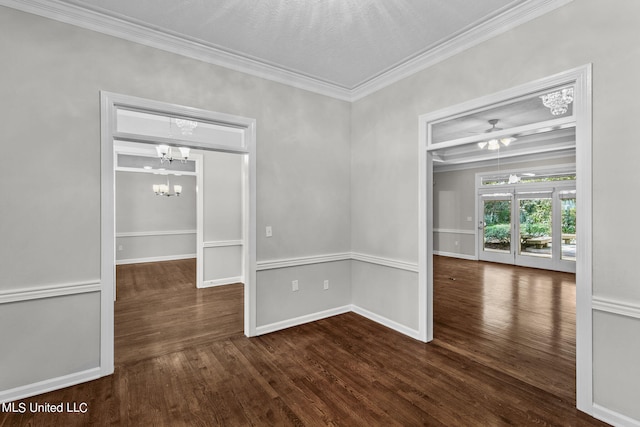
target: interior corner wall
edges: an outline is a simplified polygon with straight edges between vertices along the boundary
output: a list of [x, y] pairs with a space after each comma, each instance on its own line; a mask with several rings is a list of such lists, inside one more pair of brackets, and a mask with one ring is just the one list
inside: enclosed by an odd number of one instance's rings
[[[20, 147], [20, 156], [29, 162], [9, 162], [0, 169], [1, 182], [12, 182], [0, 201], [1, 216], [0, 279], [0, 342], [12, 347], [12, 354], [29, 354], [29, 358], [16, 358], [4, 351], [0, 352], [0, 400], [17, 398], [24, 389], [37, 390], [39, 384], [65, 380], [70, 372], [99, 369], [100, 317], [85, 314], [100, 312], [100, 288], [109, 285], [100, 283], [100, 162], [100, 90], [257, 119], [257, 261], [348, 252], [350, 247], [350, 104], [345, 102], [63, 23], [1, 6], [0, 11], [0, 55], [8, 66], [0, 67], [0, 114], [6, 124], [2, 139]], [[291, 280], [299, 277], [285, 272], [280, 278], [258, 274], [258, 295], [269, 294], [274, 299], [255, 302], [267, 312], [276, 313], [282, 308], [278, 302], [264, 309], [265, 305], [289, 296], [290, 291], [271, 280]], [[349, 270], [344, 269], [338, 281], [349, 284]], [[267, 238], [264, 234], [266, 224], [272, 226], [274, 236]], [[38, 325], [24, 323], [19, 319], [38, 319]], [[315, 298], [315, 294], [299, 293], [298, 298]], [[68, 345], [53, 349], [54, 343], [74, 343]], [[53, 331], [43, 325], [61, 325]], [[20, 317], [12, 316], [18, 304]]]
[[[595, 404], [605, 407], [616, 401], [614, 412], [634, 419], [638, 424], [637, 398], [640, 394], [640, 381], [620, 383], [604, 379], [623, 378], [629, 373], [636, 373], [640, 352], [636, 346], [624, 345], [632, 353], [620, 358], [606, 348], [614, 342], [628, 342], [640, 335], [640, 287], [633, 266], [637, 261], [635, 243], [640, 237], [640, 229], [633, 226], [640, 202], [628, 196], [629, 183], [637, 183], [637, 160], [640, 156], [636, 124], [640, 109], [637, 99], [637, 77], [640, 73], [640, 2], [629, 0], [607, 3], [596, 0], [575, 1], [460, 53], [353, 103], [352, 116], [352, 251], [417, 263], [418, 221], [418, 116], [591, 63], [593, 92], [593, 292], [598, 312], [617, 306], [624, 315], [611, 316], [593, 315], [594, 331], [616, 330], [615, 338], [601, 333], [594, 334], [593, 347], [594, 358], [593, 371]], [[404, 293], [395, 294], [390, 287], [388, 292], [373, 289], [392, 304], [405, 306], [407, 310], [418, 311], [417, 302]], [[360, 283], [351, 283], [354, 288], [367, 286], [368, 276]]]

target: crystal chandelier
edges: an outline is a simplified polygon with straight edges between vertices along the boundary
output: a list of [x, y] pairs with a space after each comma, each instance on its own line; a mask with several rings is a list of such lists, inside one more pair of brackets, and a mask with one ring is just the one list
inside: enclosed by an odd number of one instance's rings
[[[506, 137], [504, 138], [493, 138], [486, 141], [482, 141], [478, 143], [478, 147], [481, 149], [487, 148], [489, 150], [496, 150], [500, 148], [500, 143], [504, 146], [508, 146], [512, 142], [517, 139], [513, 137]], [[497, 119], [492, 119], [488, 121], [492, 127], [484, 132], [489, 133], [496, 131], [503, 129], [495, 128], [499, 120]]]
[[177, 147], [181, 156], [175, 157], [174, 154], [174, 150], [176, 149], [167, 145], [160, 145], [156, 147], [157, 154], [160, 159], [161, 163], [169, 162], [170, 163], [177, 159], [183, 163], [187, 163], [186, 162], [190, 153], [190, 147]]
[[174, 196], [179, 196], [182, 192], [182, 185], [174, 185], [173, 188], [174, 192], [170, 194], [170, 188], [171, 188], [169, 180], [169, 176], [167, 174], [167, 180], [166, 184], [153, 184], [153, 190], [156, 195], [169, 197]]
[[539, 96], [542, 100], [544, 106], [550, 109], [552, 115], [556, 115], [554, 116], [565, 114], [568, 110], [568, 106], [573, 100], [574, 95], [574, 91], [572, 87], [553, 92], [545, 95]]
[[191, 135], [193, 134], [193, 130], [198, 126], [198, 122], [192, 120], [182, 119], [177, 119], [176, 117], [175, 122], [177, 126], [180, 130], [183, 136], [184, 135]]

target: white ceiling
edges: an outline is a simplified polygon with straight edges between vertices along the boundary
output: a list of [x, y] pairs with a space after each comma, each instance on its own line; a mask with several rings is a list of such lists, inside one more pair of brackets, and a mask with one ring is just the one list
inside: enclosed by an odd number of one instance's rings
[[343, 99], [353, 100], [453, 54], [463, 48], [473, 45], [567, 3], [572, 0], [261, 0], [0, 0], [2, 4], [165, 49]]

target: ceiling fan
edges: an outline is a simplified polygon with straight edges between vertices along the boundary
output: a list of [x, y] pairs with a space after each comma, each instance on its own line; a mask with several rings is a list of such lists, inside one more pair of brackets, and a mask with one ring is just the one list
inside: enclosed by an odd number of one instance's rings
[[[506, 137], [504, 138], [492, 138], [486, 141], [479, 142], [478, 147], [483, 150], [485, 147], [489, 150], [496, 150], [500, 148], [500, 144], [506, 147], [512, 142], [517, 139], [513, 137]], [[492, 126], [484, 132], [489, 133], [501, 130], [503, 129], [495, 126], [499, 123], [499, 119], [492, 119], [487, 122]]]

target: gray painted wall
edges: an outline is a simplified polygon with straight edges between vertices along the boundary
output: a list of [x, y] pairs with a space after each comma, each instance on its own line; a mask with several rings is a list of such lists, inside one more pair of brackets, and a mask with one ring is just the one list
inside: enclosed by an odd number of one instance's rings
[[116, 237], [116, 262], [126, 262], [151, 258], [161, 258], [182, 257], [196, 254], [196, 215], [196, 176], [170, 176], [171, 192], [174, 185], [182, 185], [182, 194], [178, 197], [163, 197], [155, 195], [152, 190], [153, 184], [163, 184], [167, 181], [165, 176], [147, 173], [116, 171], [116, 235], [130, 233], [179, 231], [191, 233], [169, 235]]
[[[239, 240], [243, 238], [242, 231], [243, 207], [242, 172], [243, 156], [233, 154], [207, 151], [193, 150], [203, 156], [202, 174], [203, 188], [203, 243], [214, 243], [222, 241]], [[222, 284], [240, 281], [243, 275], [242, 266], [242, 246], [233, 246], [229, 247], [206, 247], [203, 252], [204, 274], [203, 278], [205, 282], [223, 280]]]
[[[640, 303], [640, 288], [633, 266], [637, 261], [636, 241], [640, 238], [640, 229], [628, 225], [636, 223], [635, 214], [640, 207], [635, 199], [626, 197], [628, 185], [638, 185], [637, 160], [640, 156], [636, 125], [640, 110], [635, 88], [640, 70], [640, 2], [625, 0], [608, 3], [595, 0], [579, 0], [471, 48], [354, 103], [352, 109], [352, 246], [354, 251], [417, 262], [418, 250], [418, 155], [418, 116], [593, 62], [593, 274], [594, 296], [631, 304], [637, 307]], [[619, 412], [638, 419], [637, 398], [640, 394], [640, 365], [630, 360], [640, 360], [640, 349], [627, 343], [640, 335], [640, 319], [631, 315], [616, 317], [598, 315], [594, 317], [594, 391], [596, 403], [609, 408], [614, 401]], [[417, 301], [382, 290], [376, 290], [380, 298], [387, 296], [393, 305], [403, 305], [406, 310], [417, 310]], [[605, 351], [612, 344], [618, 344], [632, 353]], [[353, 287], [365, 286], [374, 276], [361, 277], [362, 283], [352, 283]], [[605, 378], [634, 378], [628, 381], [604, 381]], [[615, 331], [615, 339], [597, 331]], [[627, 236], [624, 240], [610, 236]]]

